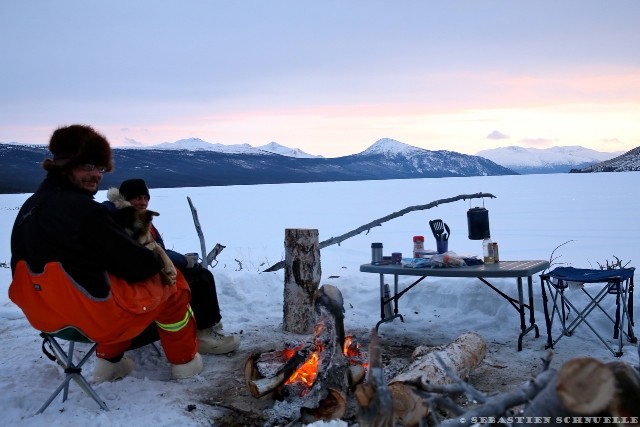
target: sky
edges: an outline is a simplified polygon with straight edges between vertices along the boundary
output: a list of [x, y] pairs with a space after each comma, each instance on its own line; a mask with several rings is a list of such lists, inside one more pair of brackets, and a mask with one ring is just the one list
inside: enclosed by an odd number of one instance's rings
[[537, 148], [578, 145], [601, 151], [627, 151], [640, 145], [640, 26], [640, 3], [634, 0], [607, 2], [596, 0], [527, 0], [515, 2], [484, 0], [425, 1], [421, 0], [289, 1], [152, 0], [95, 2], [34, 0], [0, 3], [0, 142], [45, 144], [55, 128], [75, 123], [92, 124], [117, 147], [150, 145], [194, 137], [213, 143], [263, 145], [272, 141], [313, 154], [334, 157], [358, 153], [385, 137], [430, 150], [446, 149], [472, 155], [481, 150], [514, 145]]
[[[436, 249], [427, 221], [439, 218], [450, 226], [449, 250], [458, 255], [481, 256], [481, 241], [467, 239], [466, 213], [470, 206], [488, 208], [492, 240], [499, 243], [501, 260], [550, 260], [553, 268], [560, 266], [596, 269], [617, 257], [628, 267], [638, 267], [640, 227], [636, 218], [640, 203], [639, 172], [536, 175], [375, 181], [266, 185], [162, 189], [152, 189], [150, 208], [161, 212], [154, 220], [168, 247], [183, 252], [201, 252], [186, 196], [190, 198], [198, 212], [208, 250], [218, 242], [226, 246], [212, 270], [215, 277], [225, 333], [241, 336], [241, 347], [230, 356], [204, 356], [204, 373], [185, 381], [170, 381], [168, 361], [148, 346], [128, 353], [137, 364], [131, 376], [117, 382], [96, 385], [96, 390], [111, 410], [105, 413], [73, 383], [67, 403], [55, 400], [43, 415], [33, 415], [60, 382], [60, 369], [41, 354], [41, 341], [20, 310], [8, 298], [7, 290], [11, 279], [9, 237], [15, 216], [28, 194], [0, 194], [0, 247], [0, 361], [0, 402], [4, 426], [69, 427], [92, 425], [102, 427], [224, 426], [223, 415], [237, 418], [250, 411], [281, 418], [279, 425], [290, 425], [285, 420], [297, 407], [267, 398], [256, 400], [248, 394], [243, 375], [244, 362], [254, 353], [287, 348], [309, 340], [309, 336], [282, 332], [284, 271], [261, 272], [282, 259], [285, 228], [318, 228], [320, 242], [340, 235], [409, 206], [476, 192], [492, 193], [496, 198], [442, 204], [429, 210], [411, 212], [321, 251], [321, 285], [335, 285], [344, 297], [345, 331], [366, 348], [370, 331], [380, 318], [378, 275], [359, 272], [360, 265], [371, 262], [371, 242], [382, 242], [384, 255], [400, 251], [406, 256], [412, 251], [414, 235], [425, 235], [425, 249]], [[399, 299], [399, 311], [405, 318], [379, 326], [386, 378], [390, 379], [409, 363], [410, 354], [417, 345], [446, 345], [470, 330], [479, 333], [488, 346], [483, 362], [472, 372], [470, 383], [482, 391], [509, 392], [541, 372], [541, 359], [547, 358], [544, 315], [538, 275], [533, 280], [534, 314], [541, 335], [537, 339], [531, 332], [523, 337], [523, 351], [517, 352], [518, 312], [489, 288], [476, 279], [428, 278]], [[551, 369], [557, 369], [573, 357], [589, 356], [605, 362], [621, 360], [634, 366], [639, 365], [637, 346], [626, 342], [621, 359], [616, 359], [588, 328], [581, 325], [571, 337], [563, 337], [554, 348]], [[593, 325], [611, 345], [611, 323], [597, 311], [589, 315]], [[517, 297], [516, 279], [491, 279], [491, 283], [511, 297]], [[571, 300], [580, 306], [587, 298], [577, 290], [568, 290]], [[83, 372], [91, 380], [96, 358], [91, 358]], [[273, 200], [289, 200], [295, 193], [297, 202], [284, 207]], [[603, 304], [612, 314], [616, 299], [607, 297]], [[408, 277], [400, 277], [401, 288], [413, 282]], [[99, 202], [107, 198], [104, 189], [95, 196]], [[634, 292], [635, 308], [640, 302], [640, 293]], [[624, 208], [610, 209], [624, 199]], [[554, 338], [560, 333], [556, 320]], [[636, 337], [639, 332], [636, 311]]]

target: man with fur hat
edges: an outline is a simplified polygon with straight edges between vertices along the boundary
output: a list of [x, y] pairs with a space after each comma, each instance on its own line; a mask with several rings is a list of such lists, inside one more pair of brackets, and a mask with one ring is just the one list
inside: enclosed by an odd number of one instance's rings
[[179, 272], [174, 285], [163, 284], [159, 273], [165, 265], [157, 253], [149, 250], [133, 239], [116, 223], [108, 210], [93, 199], [104, 173], [113, 170], [111, 149], [107, 139], [88, 125], [72, 125], [54, 130], [48, 147], [54, 158], [42, 162], [47, 175], [35, 193], [25, 201], [16, 218], [11, 235], [11, 265], [13, 278], [8, 295], [22, 310], [33, 327], [41, 331], [54, 332], [70, 327], [76, 328], [97, 344], [97, 360], [94, 376], [94, 382], [112, 381], [128, 375], [133, 370], [133, 361], [124, 355], [132, 340], [150, 326], [155, 324], [167, 358], [171, 364], [171, 376], [176, 379], [192, 377], [203, 370], [203, 361], [197, 350], [196, 324], [189, 305], [190, 291], [184, 278]]
[[[197, 333], [199, 344], [199, 352], [203, 351], [209, 354], [226, 354], [236, 350], [240, 345], [240, 337], [231, 335], [223, 335], [222, 330], [221, 315], [213, 273], [206, 268], [202, 268], [199, 264], [191, 265], [183, 254], [166, 248], [161, 235], [153, 223], [150, 224], [151, 238], [165, 250], [174, 265], [181, 271], [188, 283], [192, 294], [191, 304], [198, 327]], [[147, 210], [150, 199], [150, 193], [145, 181], [139, 178], [124, 180], [118, 189], [119, 195], [139, 211]], [[117, 207], [110, 201], [104, 201], [111, 211]]]

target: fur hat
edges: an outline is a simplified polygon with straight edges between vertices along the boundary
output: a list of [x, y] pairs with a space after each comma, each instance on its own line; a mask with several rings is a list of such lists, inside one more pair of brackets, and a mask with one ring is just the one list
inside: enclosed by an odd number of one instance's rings
[[144, 180], [142, 179], [130, 179], [122, 182], [119, 188], [120, 193], [126, 200], [130, 200], [139, 196], [144, 195], [148, 196], [150, 198], [149, 190]]
[[113, 168], [111, 148], [109, 143], [105, 137], [97, 132], [92, 127], [84, 125], [70, 125], [72, 126], [62, 127], [54, 131], [50, 139], [48, 148], [53, 155], [53, 159], [44, 159], [42, 166], [47, 171], [60, 173], [68, 171], [74, 167], [81, 164], [92, 164], [98, 166], [105, 167], [107, 172], [111, 171]]

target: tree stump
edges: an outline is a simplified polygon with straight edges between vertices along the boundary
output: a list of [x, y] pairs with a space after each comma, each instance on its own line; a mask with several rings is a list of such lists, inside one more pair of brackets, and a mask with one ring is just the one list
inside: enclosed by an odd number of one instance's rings
[[321, 275], [321, 268], [319, 242], [319, 234], [317, 229], [285, 229], [285, 259], [283, 321], [283, 329], [288, 332], [303, 334], [312, 334], [315, 325], [314, 302], [314, 295], [319, 286]]

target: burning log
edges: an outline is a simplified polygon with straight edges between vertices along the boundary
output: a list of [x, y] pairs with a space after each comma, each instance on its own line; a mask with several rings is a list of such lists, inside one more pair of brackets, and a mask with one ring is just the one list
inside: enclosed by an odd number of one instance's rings
[[415, 349], [413, 355], [413, 362], [398, 375], [390, 381], [388, 386], [393, 399], [394, 411], [398, 421], [404, 425], [417, 425], [428, 413], [428, 409], [420, 392], [419, 384], [435, 384], [439, 385], [452, 384], [455, 380], [448, 375], [438, 359], [439, 357], [458, 377], [467, 378], [472, 369], [478, 366], [485, 356], [487, 346], [481, 336], [473, 332], [469, 332], [458, 337], [454, 342], [442, 347], [430, 347], [422, 346]]
[[[260, 369], [258, 367], [262, 358], [269, 358], [263, 354], [252, 355], [245, 364], [245, 377], [246, 383], [253, 397], [258, 398], [262, 397], [276, 390], [286, 382], [303, 363], [308, 360], [311, 350], [311, 346], [307, 345], [293, 354], [277, 371], [272, 377], [261, 377]], [[282, 357], [282, 352], [273, 352], [277, 355]]]
[[338, 419], [345, 415], [347, 403], [346, 394], [348, 390], [348, 382], [347, 375], [349, 364], [344, 354], [345, 335], [344, 324], [344, 304], [342, 295], [337, 287], [330, 285], [323, 285], [316, 293], [315, 303], [316, 325], [316, 341], [320, 341], [323, 346], [320, 359], [317, 368], [318, 376], [308, 398], [309, 402], [317, 401], [317, 403], [312, 403], [311, 408], [301, 408], [302, 422], [312, 422], [317, 420]]
[[347, 395], [351, 386], [364, 378], [364, 368], [356, 366], [363, 363], [357, 346], [345, 335], [343, 299], [339, 289], [330, 285], [324, 285], [315, 293], [314, 306], [316, 323], [312, 342], [299, 345], [291, 349], [251, 355], [245, 363], [245, 381], [252, 395], [258, 399], [271, 393], [284, 399], [301, 399], [300, 410], [300, 420], [307, 423], [322, 419], [335, 419], [343, 417], [347, 409]]

